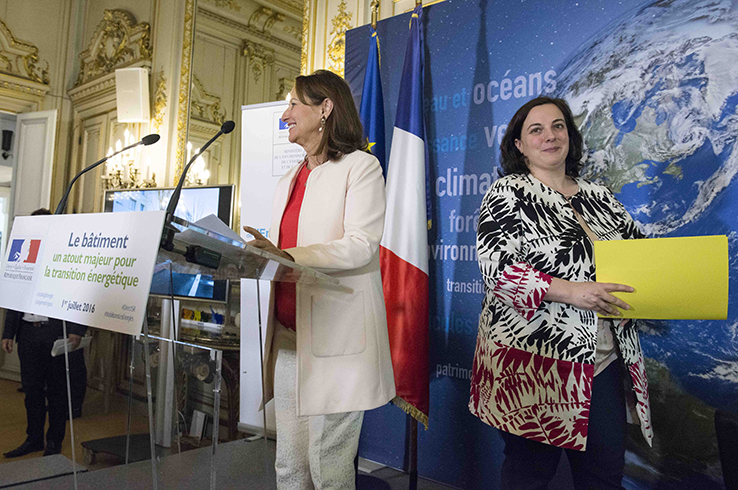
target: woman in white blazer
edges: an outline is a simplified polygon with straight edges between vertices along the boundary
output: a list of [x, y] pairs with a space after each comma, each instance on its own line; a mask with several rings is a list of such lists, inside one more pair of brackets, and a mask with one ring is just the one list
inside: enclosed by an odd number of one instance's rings
[[384, 181], [378, 160], [366, 151], [367, 145], [349, 87], [343, 79], [329, 71], [320, 70], [308, 76], [297, 77], [289, 105], [281, 118], [289, 127], [289, 141], [301, 145], [307, 153], [305, 160], [282, 177], [275, 192], [269, 241], [252, 228], [243, 227], [256, 238], [251, 244], [288, 259], [337, 277], [346, 290], [336, 290], [312, 285], [277, 283], [273, 288], [266, 340], [267, 350], [265, 361], [267, 401], [274, 396], [277, 426], [277, 457], [275, 462], [278, 489], [353, 489], [355, 476], [354, 464], [364, 411], [386, 404], [394, 397], [395, 391], [380, 271], [378, 249], [383, 230], [385, 207]]

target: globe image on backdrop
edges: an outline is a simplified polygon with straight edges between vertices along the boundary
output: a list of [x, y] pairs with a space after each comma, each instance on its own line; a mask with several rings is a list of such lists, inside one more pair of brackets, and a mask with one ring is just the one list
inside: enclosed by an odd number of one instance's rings
[[[678, 0], [652, 2], [615, 21], [576, 52], [560, 72], [555, 93], [569, 101], [584, 136], [588, 157], [583, 177], [603, 183], [612, 189], [647, 235], [655, 237], [727, 234], [729, 242], [730, 289], [736, 291], [738, 272], [738, 146], [735, 141], [738, 134], [738, 2]], [[703, 488], [723, 485], [713, 421], [715, 409], [738, 410], [738, 295], [732, 294], [727, 321], [692, 321], [644, 322], [641, 340], [647, 359], [655, 436], [653, 450], [643, 447], [635, 436], [629, 443], [626, 472], [642, 481], [673, 481], [673, 485], [658, 488]]]

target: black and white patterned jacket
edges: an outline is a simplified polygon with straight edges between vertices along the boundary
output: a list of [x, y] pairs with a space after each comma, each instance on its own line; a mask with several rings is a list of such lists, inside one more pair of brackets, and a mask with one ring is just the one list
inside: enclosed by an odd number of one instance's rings
[[[576, 178], [580, 190], [569, 200], [530, 175], [510, 175], [497, 180], [486, 193], [481, 206], [477, 242], [479, 262], [486, 289], [480, 320], [473, 370], [470, 410], [486, 423], [515, 434], [557, 446], [585, 450], [596, 346], [597, 314], [563, 303], [543, 301], [553, 277], [570, 281], [584, 282], [596, 280], [593, 245], [575, 216], [573, 207], [600, 240], [634, 239], [644, 237], [623, 206], [606, 187]], [[640, 344], [634, 322], [623, 320], [613, 330], [615, 340], [632, 379], [638, 416], [644, 437], [650, 444], [652, 437], [647, 382]]]

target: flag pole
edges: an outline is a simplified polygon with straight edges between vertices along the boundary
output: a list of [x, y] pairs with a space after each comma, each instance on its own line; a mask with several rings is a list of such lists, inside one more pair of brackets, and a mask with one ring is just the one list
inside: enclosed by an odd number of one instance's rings
[[409, 445], [409, 490], [417, 490], [418, 475], [417, 464], [417, 449], [418, 427], [418, 422], [414, 417], [407, 415], [408, 419], [410, 420], [411, 426]]
[[378, 18], [379, 16], [379, 9], [380, 7], [379, 0], [372, 0], [371, 5], [370, 3], [371, 13], [371, 27], [376, 30]]
[[[387, 210], [384, 232], [380, 246], [380, 260], [396, 389], [398, 393], [392, 402], [408, 414], [405, 426], [405, 470], [409, 476], [409, 489], [416, 490], [418, 486], [418, 420], [427, 427], [429, 407], [428, 350], [429, 335], [428, 324], [429, 289], [427, 236], [427, 213], [425, 143], [425, 127], [422, 108], [424, 60], [422, 26], [422, 0], [416, 0], [411, 18], [392, 140], [392, 148], [387, 166]], [[422, 192], [406, 191], [406, 187], [414, 189], [417, 182], [422, 182]], [[409, 278], [418, 286], [409, 291], [406, 286]]]
[[[409, 445], [409, 456], [410, 460], [409, 465], [409, 490], [417, 490], [418, 474], [417, 464], [418, 442], [418, 420], [408, 414], [411, 424], [411, 431]], [[422, 6], [422, 0], [415, 0], [415, 7]]]

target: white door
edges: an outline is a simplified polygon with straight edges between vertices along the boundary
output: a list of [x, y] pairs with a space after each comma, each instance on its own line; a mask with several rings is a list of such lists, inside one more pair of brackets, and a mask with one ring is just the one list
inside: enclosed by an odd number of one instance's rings
[[29, 215], [35, 210], [43, 207], [50, 208], [52, 173], [56, 128], [57, 114], [55, 110], [18, 114], [17, 119], [14, 153], [16, 157], [16, 169], [13, 184], [14, 192], [13, 216]]
[[[33, 211], [42, 207], [49, 208], [51, 187], [53, 158], [56, 128], [57, 110], [24, 113], [17, 115], [13, 153], [16, 157], [14, 177], [10, 194], [13, 199], [12, 207], [8, 205], [8, 219], [11, 223], [15, 216], [30, 215]], [[12, 354], [3, 356], [0, 377], [19, 380], [20, 368], [16, 345]], [[4, 315], [0, 315], [0, 319], [4, 320]]]
[[[11, 192], [10, 187], [0, 187], [0, 232], [2, 234], [0, 250], [2, 250], [2, 257], [5, 257], [7, 237], [10, 227], [8, 221], [10, 214]], [[17, 349], [14, 344], [13, 354], [5, 354], [4, 351], [0, 352], [0, 378], [10, 379], [16, 381], [20, 381], [20, 362], [17, 355]], [[5, 314], [4, 310], [0, 312], [0, 328], [4, 327], [4, 322]]]

